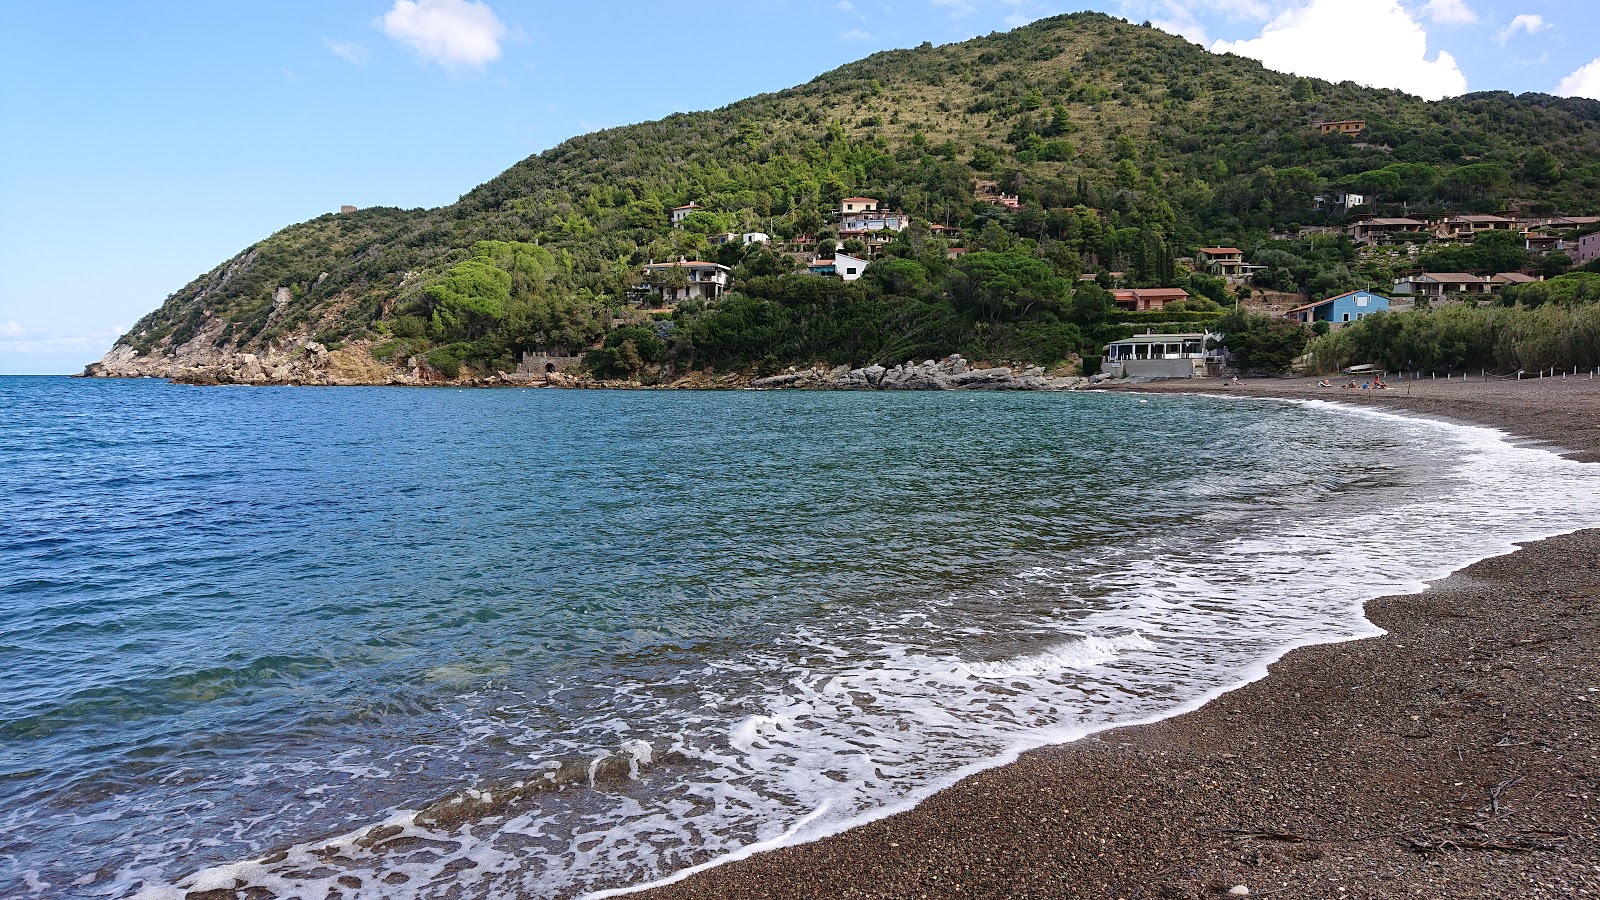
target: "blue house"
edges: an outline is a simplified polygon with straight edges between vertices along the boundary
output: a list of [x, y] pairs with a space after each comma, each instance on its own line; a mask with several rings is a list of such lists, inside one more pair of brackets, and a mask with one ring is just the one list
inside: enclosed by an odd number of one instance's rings
[[1335, 329], [1378, 312], [1387, 312], [1390, 308], [1390, 299], [1368, 291], [1362, 290], [1352, 292], [1295, 308], [1286, 313], [1284, 317], [1309, 326], [1318, 321], [1326, 321]]

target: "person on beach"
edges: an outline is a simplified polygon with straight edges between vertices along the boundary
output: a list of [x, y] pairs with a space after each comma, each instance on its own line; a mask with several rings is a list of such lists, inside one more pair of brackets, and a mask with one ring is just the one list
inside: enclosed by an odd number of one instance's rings
[[1331, 387], [1330, 382], [1326, 379], [1322, 379], [1319, 383], [1319, 387], [1323, 388], [1327, 388]]
[[1229, 384], [1232, 385], [1238, 385], [1242, 384], [1241, 380], [1237, 374], [1234, 374]]

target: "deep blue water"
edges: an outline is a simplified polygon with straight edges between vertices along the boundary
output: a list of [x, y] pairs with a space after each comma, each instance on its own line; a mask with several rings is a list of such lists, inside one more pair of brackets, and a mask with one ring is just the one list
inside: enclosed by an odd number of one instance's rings
[[[512, 886], [555, 897], [646, 880], [765, 839], [810, 837], [914, 800], [969, 769], [1112, 723], [1169, 714], [1239, 682], [1288, 645], [1368, 634], [1358, 603], [1503, 548], [1509, 540], [1594, 523], [1595, 490], [1581, 468], [1476, 431], [1308, 406], [1123, 395], [700, 393], [182, 387], [159, 382], [0, 377], [0, 895], [158, 897], [241, 878], [285, 896], [493, 895]], [[343, 847], [335, 868], [309, 876], [312, 849]], [[1445, 514], [1459, 527], [1422, 535]]]

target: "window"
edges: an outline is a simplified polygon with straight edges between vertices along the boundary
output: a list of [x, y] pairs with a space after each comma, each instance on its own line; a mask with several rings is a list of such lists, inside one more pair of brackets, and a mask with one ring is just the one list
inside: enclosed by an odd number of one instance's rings
[[1349, 322], [1351, 318], [1350, 313], [1344, 313], [1342, 316], [1342, 322]]
[[847, 267], [846, 272], [848, 274], [853, 275], [857, 273], [857, 269], [854, 267]]

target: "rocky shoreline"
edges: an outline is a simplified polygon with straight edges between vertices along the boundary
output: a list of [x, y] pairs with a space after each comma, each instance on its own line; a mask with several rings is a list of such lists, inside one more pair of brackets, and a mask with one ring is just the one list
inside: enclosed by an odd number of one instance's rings
[[974, 364], [957, 354], [941, 360], [909, 361], [896, 365], [791, 367], [784, 373], [761, 377], [740, 373], [694, 372], [652, 380], [604, 379], [564, 372], [467, 374], [448, 378], [414, 356], [399, 360], [393, 365], [375, 360], [366, 344], [356, 344], [331, 350], [312, 340], [286, 350], [271, 349], [258, 353], [223, 351], [166, 356], [140, 356], [128, 345], [118, 345], [101, 360], [86, 367], [81, 378], [163, 378], [189, 385], [312, 386], [521, 387], [525, 388], [726, 390], [747, 389], [954, 391], [1067, 391], [1083, 389], [1107, 379], [1050, 373], [1038, 366], [1018, 367]]

